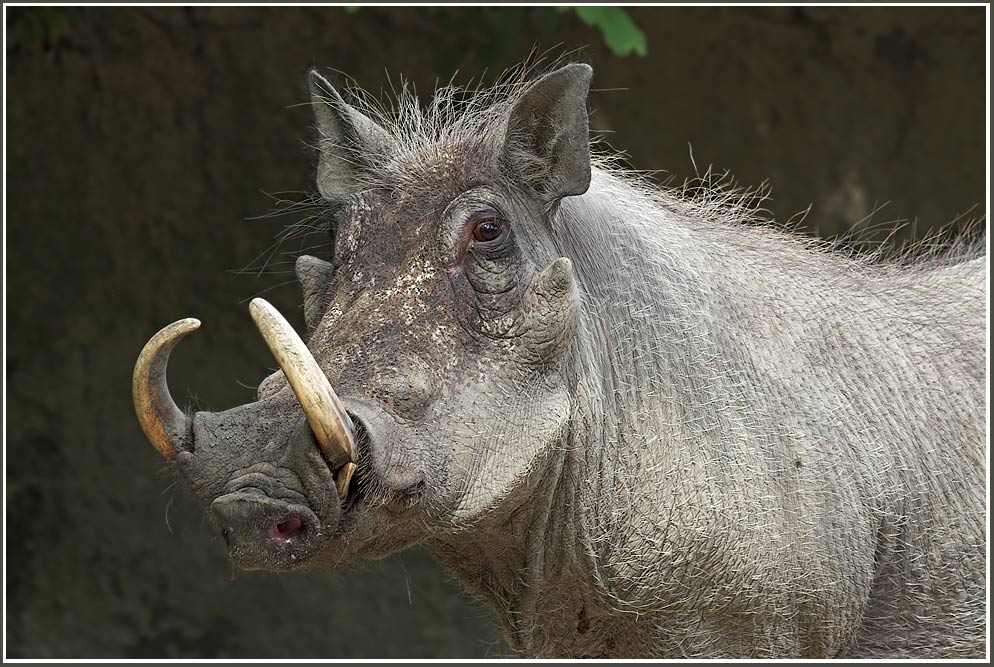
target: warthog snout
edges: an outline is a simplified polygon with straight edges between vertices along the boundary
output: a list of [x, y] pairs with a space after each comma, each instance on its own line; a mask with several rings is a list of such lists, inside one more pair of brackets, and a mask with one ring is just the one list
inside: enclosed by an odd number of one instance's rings
[[[133, 385], [135, 405], [142, 427], [159, 453], [188, 471], [194, 486], [198, 487], [225, 539], [231, 559], [244, 569], [284, 569], [295, 567], [313, 555], [339, 527], [343, 506], [352, 507], [359, 491], [349, 492], [356, 459], [355, 424], [306, 346], [283, 317], [267, 302], [257, 298], [251, 305], [251, 314], [282, 370], [293, 393], [280, 399], [279, 406], [271, 407], [261, 402], [219, 413], [200, 412], [191, 416], [183, 412], [171, 398], [165, 378], [169, 356], [177, 342], [200, 325], [195, 319], [182, 320], [164, 328], [147, 343], [136, 365]], [[272, 429], [272, 414], [295, 399], [304, 416], [293, 427]]]
[[[322, 495], [309, 490], [306, 474], [312, 467], [327, 468], [318, 460], [319, 447], [307, 422], [302, 418], [286, 441], [271, 449], [268, 457], [273, 463], [252, 463], [246, 468], [237, 468], [215, 498], [209, 503], [209, 510], [224, 538], [230, 558], [240, 567], [246, 569], [291, 569], [309, 559], [339, 528], [341, 513], [337, 508], [338, 499], [333, 490]], [[323, 477], [331, 480], [331, 470], [326, 469]], [[208, 431], [214, 425], [206, 423]], [[199, 414], [198, 421], [206, 416]], [[323, 500], [329, 501], [323, 508]]]

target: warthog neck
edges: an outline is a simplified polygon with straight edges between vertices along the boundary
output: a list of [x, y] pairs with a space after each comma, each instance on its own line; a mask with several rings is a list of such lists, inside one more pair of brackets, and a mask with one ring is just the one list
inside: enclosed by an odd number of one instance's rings
[[473, 593], [497, 612], [511, 647], [521, 655], [535, 657], [616, 657], [615, 642], [623, 632], [613, 626], [624, 626], [627, 620], [614, 614], [597, 583], [585, 537], [581, 533], [580, 504], [587, 501], [583, 492], [582, 475], [578, 477], [577, 459], [568, 453], [575, 443], [570, 436], [543, 468], [531, 471], [536, 480], [533, 492], [509, 514], [491, 516], [471, 528], [427, 544], [437, 559]]

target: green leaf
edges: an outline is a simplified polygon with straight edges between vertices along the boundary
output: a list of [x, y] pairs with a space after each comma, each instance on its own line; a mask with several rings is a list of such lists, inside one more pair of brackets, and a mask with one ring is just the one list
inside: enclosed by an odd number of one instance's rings
[[346, 13], [350, 14], [354, 14], [359, 11], [361, 7], [359, 6], [344, 6], [343, 8]]
[[562, 6], [555, 9], [561, 13], [572, 10], [586, 24], [599, 29], [609, 49], [618, 56], [626, 56], [633, 53], [643, 57], [648, 54], [646, 37], [623, 8], [615, 7], [581, 6], [574, 7]]

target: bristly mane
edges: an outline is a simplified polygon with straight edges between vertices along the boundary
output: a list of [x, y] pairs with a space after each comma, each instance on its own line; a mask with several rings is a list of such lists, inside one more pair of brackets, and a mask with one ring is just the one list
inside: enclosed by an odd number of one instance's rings
[[[800, 212], [789, 221], [777, 221], [763, 206], [771, 191], [765, 183], [755, 188], [740, 187], [728, 173], [716, 174], [710, 169], [677, 185], [654, 183], [650, 171], [634, 170], [623, 165], [628, 156], [610, 147], [597, 136], [592, 137], [593, 171], [607, 175], [616, 188], [625, 190], [625, 197], [651, 217], [653, 208], [674, 213], [683, 218], [719, 224], [759, 227], [797, 239], [810, 251], [848, 258], [862, 265], [899, 265], [927, 270], [986, 257], [985, 214], [962, 223], [959, 219], [934, 228], [923, 237], [896, 244], [891, 239], [902, 226], [900, 220], [890, 224], [890, 232], [883, 241], [870, 241], [868, 230], [856, 226], [834, 239], [817, 239], [801, 233], [800, 225], [809, 211]], [[422, 104], [414, 85], [402, 78], [389, 94], [376, 97], [347, 81], [343, 91], [349, 103], [388, 131], [399, 147], [399, 153], [387, 156], [369, 156], [374, 169], [364, 173], [365, 186], [391, 189], [405, 184], [411, 177], [406, 165], [436, 161], [455, 144], [462, 151], [495, 154], [504, 139], [504, 118], [531, 82], [565, 63], [563, 56], [547, 64], [535, 58], [504, 71], [491, 86], [481, 80], [460, 86], [453, 80], [435, 89], [428, 104]], [[875, 225], [877, 234], [888, 224]]]

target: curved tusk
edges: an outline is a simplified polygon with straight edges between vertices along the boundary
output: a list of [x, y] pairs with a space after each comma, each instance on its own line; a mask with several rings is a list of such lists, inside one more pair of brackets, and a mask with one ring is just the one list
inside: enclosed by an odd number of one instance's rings
[[157, 451], [167, 459], [172, 459], [178, 447], [183, 448], [189, 437], [191, 420], [175, 403], [170, 394], [166, 379], [168, 362], [171, 351], [182, 338], [200, 326], [200, 321], [191, 317], [173, 323], [165, 327], [149, 340], [140, 353], [133, 374], [133, 400], [138, 419], [145, 434]]
[[354, 470], [354, 427], [351, 419], [309, 350], [284, 317], [270, 304], [262, 298], [255, 298], [250, 303], [251, 315], [281, 369], [284, 373], [302, 408], [320, 446], [337, 472], [337, 484], [340, 495], [344, 496], [350, 476]]

